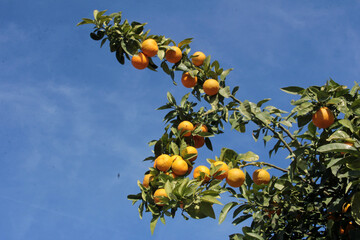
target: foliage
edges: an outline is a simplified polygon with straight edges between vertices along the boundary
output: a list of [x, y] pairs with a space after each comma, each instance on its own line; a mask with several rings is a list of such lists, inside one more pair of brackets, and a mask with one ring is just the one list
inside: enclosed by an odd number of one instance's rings
[[[196, 102], [189, 101], [190, 92], [184, 96], [178, 104], [171, 93], [167, 93], [167, 103], [157, 109], [169, 111], [164, 118], [166, 125], [165, 132], [160, 138], [149, 143], [154, 149], [154, 155], [144, 159], [153, 161], [162, 154], [180, 155], [188, 145], [194, 145], [194, 136], [205, 137], [206, 146], [212, 150], [210, 138], [222, 133], [223, 125], [228, 122], [232, 128], [242, 133], [246, 132], [248, 123], [254, 124], [253, 136], [256, 141], [262, 139], [264, 144], [273, 143], [268, 155], [274, 155], [280, 150], [288, 152], [291, 163], [286, 170], [270, 163], [258, 162], [259, 158], [255, 153], [249, 152], [242, 154], [230, 149], [223, 148], [217, 160], [225, 162], [231, 168], [244, 168], [251, 166], [274, 168], [282, 172], [280, 177], [272, 177], [267, 185], [256, 185], [247, 171], [245, 182], [241, 187], [234, 189], [216, 178], [220, 166], [214, 166], [214, 160], [209, 160], [211, 177], [209, 182], [184, 176], [171, 177], [171, 171], [166, 173], [157, 170], [155, 165], [147, 172], [154, 176], [148, 188], [138, 182], [141, 193], [127, 196], [134, 203], [139, 202], [139, 213], [141, 218], [144, 211], [153, 215], [150, 225], [152, 233], [159, 218], [165, 224], [165, 216], [174, 217], [178, 210], [185, 219], [193, 218], [198, 219], [206, 217], [216, 218], [212, 204], [222, 204], [219, 200], [221, 194], [229, 194], [235, 201], [225, 204], [219, 216], [219, 223], [223, 222], [229, 212], [233, 211], [233, 224], [237, 225], [247, 219], [252, 218], [251, 226], [242, 227], [242, 233], [232, 234], [229, 239], [355, 239], [360, 233], [359, 227], [360, 223], [360, 150], [360, 107], [359, 86], [356, 82], [350, 90], [330, 79], [324, 86], [313, 86], [304, 88], [292, 86], [281, 89], [285, 92], [299, 97], [292, 101], [293, 109], [287, 112], [270, 105], [264, 106], [270, 99], [265, 99], [256, 103], [247, 100], [241, 101], [235, 97], [238, 87], [231, 90], [225, 83], [226, 77], [232, 69], [223, 70], [217, 60], [211, 62], [211, 57], [207, 56], [202, 66], [195, 66], [191, 60], [190, 49], [191, 38], [186, 39], [177, 44], [183, 52], [182, 60], [172, 65], [164, 58], [166, 50], [176, 45], [174, 41], [163, 36], [149, 35], [149, 31], [143, 32], [145, 24], [134, 22], [122, 21], [121, 12], [105, 15], [106, 10], [101, 12], [94, 10], [94, 19], [85, 19], [77, 25], [88, 24], [95, 24], [94, 30], [90, 35], [93, 40], [101, 40], [101, 47], [108, 41], [110, 49], [121, 64], [141, 50], [141, 42], [148, 38], [154, 39], [159, 46], [158, 57], [161, 64], [155, 64], [151, 57], [148, 68], [155, 71], [160, 67], [175, 82], [175, 71], [188, 72], [199, 79], [191, 94], [199, 101], [204, 100], [210, 104], [210, 108], [204, 106], [195, 112]], [[328, 107], [335, 115], [335, 122], [329, 128], [319, 129], [312, 122], [312, 116], [322, 106]], [[210, 78], [218, 80], [220, 87], [219, 93], [213, 96], [205, 95], [202, 86], [204, 81]], [[184, 120], [190, 121], [196, 126], [190, 137], [186, 137], [177, 129], [177, 125]], [[166, 205], [160, 206], [154, 203], [153, 192], [159, 188], [165, 188], [168, 197], [163, 199]], [[194, 163], [188, 160], [194, 156], [184, 156], [190, 168]], [[201, 130], [201, 125], [205, 125], [210, 129], [206, 132]], [[350, 210], [343, 211], [344, 204], [350, 204]]]

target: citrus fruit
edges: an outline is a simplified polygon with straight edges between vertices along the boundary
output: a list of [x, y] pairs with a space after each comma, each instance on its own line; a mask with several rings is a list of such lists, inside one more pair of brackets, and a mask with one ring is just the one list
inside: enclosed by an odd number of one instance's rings
[[206, 94], [210, 96], [216, 95], [219, 91], [220, 86], [219, 85], [218, 81], [214, 79], [209, 79], [205, 81], [203, 85], [203, 89]]
[[334, 122], [334, 115], [330, 109], [326, 107], [321, 107], [312, 117], [312, 121], [315, 126], [319, 128], [327, 128], [331, 126]]
[[206, 57], [204, 53], [199, 51], [195, 52], [193, 55], [194, 57], [192, 59], [192, 63], [196, 66], [201, 66], [203, 63]]
[[205, 141], [205, 138], [201, 136], [193, 136], [194, 143], [194, 147], [196, 148], [200, 148], [204, 145]]
[[142, 52], [147, 56], [150, 57], [152, 57], [156, 55], [158, 51], [158, 46], [157, 42], [153, 39], [146, 39], [146, 40], [142, 42], [141, 47]]
[[202, 179], [206, 182], [210, 180], [210, 172], [209, 168], [208, 168], [205, 166], [201, 165], [197, 167], [194, 170], [193, 175], [194, 179], [201, 177], [201, 173], [204, 173], [204, 175]]
[[160, 206], [164, 206], [163, 200], [162, 199], [163, 197], [167, 197], [167, 195], [165, 189], [161, 188], [160, 188], [156, 190], [154, 194], [154, 200], [155, 204], [159, 205]]
[[140, 52], [132, 57], [131, 62], [133, 66], [137, 69], [142, 70], [140, 69], [145, 69], [148, 65], [149, 64], [149, 60], [147, 56], [144, 53]]
[[189, 136], [191, 135], [191, 131], [193, 131], [194, 127], [192, 123], [188, 121], [182, 121], [178, 126], [178, 130], [182, 133], [187, 132], [182, 136]]
[[243, 171], [241, 169], [237, 168], [233, 168], [228, 171], [228, 174], [226, 178], [226, 182], [232, 187], [239, 187], [244, 183], [245, 179], [245, 175]]
[[214, 162], [213, 164], [215, 167], [219, 165], [220, 167], [216, 172], [215, 174], [220, 173], [219, 175], [215, 175], [215, 177], [213, 178], [221, 180], [227, 177], [229, 169], [227, 164], [225, 162], [219, 161]]
[[189, 88], [191, 88], [195, 86], [197, 82], [197, 77], [192, 77], [189, 72], [185, 72], [187, 73], [183, 73], [181, 80], [182, 83], [184, 87]]
[[174, 162], [173, 162], [171, 167], [173, 172], [174, 173], [179, 176], [181, 176], [185, 175], [188, 171], [188, 165], [185, 160], [181, 159], [183, 158], [179, 156], [179, 157], [176, 158]]
[[165, 172], [169, 170], [172, 164], [172, 160], [170, 156], [166, 154], [161, 154], [163, 155], [158, 156], [155, 161], [156, 161], [156, 168], [161, 171]]
[[262, 169], [258, 169], [253, 172], [253, 180], [256, 185], [267, 184], [269, 183], [270, 179], [270, 175], [266, 170]]
[[182, 53], [180, 49], [181, 48], [175, 47], [177, 46], [172, 46], [172, 47], [166, 50], [165, 57], [166, 60], [171, 63], [176, 63], [180, 61], [182, 57]]
[[188, 146], [181, 152], [181, 156], [186, 159], [187, 156], [195, 154], [197, 155], [187, 160], [191, 161], [191, 162], [196, 160], [197, 158], [197, 156], [198, 152], [196, 148], [191, 146]]
[[146, 188], [150, 187], [149, 186], [150, 180], [151, 182], [154, 177], [152, 174], [146, 174], [143, 179], [143, 186]]

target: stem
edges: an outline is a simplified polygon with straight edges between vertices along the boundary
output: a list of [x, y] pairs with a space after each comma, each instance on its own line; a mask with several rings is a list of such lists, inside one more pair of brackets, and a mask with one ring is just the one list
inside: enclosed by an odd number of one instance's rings
[[286, 173], [289, 171], [287, 170], [272, 164], [264, 162], [259, 162], [261, 163], [248, 163], [244, 165], [242, 165], [242, 167], [251, 166], [251, 165], [255, 166], [259, 164], [268, 166], [276, 169]]

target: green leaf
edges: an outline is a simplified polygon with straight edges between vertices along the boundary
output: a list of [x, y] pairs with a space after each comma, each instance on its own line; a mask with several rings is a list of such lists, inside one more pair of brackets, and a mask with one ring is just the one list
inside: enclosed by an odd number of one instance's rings
[[257, 234], [252, 232], [247, 232], [244, 234], [254, 238], [261, 240], [264, 240], [264, 238]]
[[160, 216], [161, 215], [153, 215], [153, 217], [150, 223], [150, 228], [152, 236], [153, 235], [156, 225]]
[[259, 160], [259, 156], [256, 154], [250, 151], [244, 154], [239, 154], [239, 159], [243, 160], [247, 162], [251, 162]]
[[360, 225], [360, 192], [356, 192], [358, 193], [355, 193], [351, 200], [351, 212], [354, 219], [357, 224]]
[[225, 219], [228, 213], [234, 206], [238, 205], [238, 203], [234, 202], [230, 202], [226, 204], [221, 211], [220, 215], [219, 216], [219, 224], [221, 224]]
[[215, 219], [215, 213], [211, 204], [204, 202], [206, 203], [201, 203], [200, 208], [201, 213], [205, 214], [205, 215], [214, 219]]
[[352, 132], [354, 132], [354, 129], [352, 124], [350, 120], [346, 119], [343, 119], [339, 120], [339, 123], [350, 130]]
[[356, 158], [357, 159], [353, 159], [351, 162], [346, 163], [346, 165], [349, 169], [354, 170], [360, 170], [360, 159]]
[[182, 40], [178, 45], [179, 48], [185, 45], [187, 45], [191, 43], [193, 38], [189, 38]]
[[215, 204], [224, 205], [214, 197], [210, 195], [206, 195], [202, 197], [201, 196], [201, 200], [207, 202]]
[[171, 148], [173, 152], [174, 155], [179, 155], [179, 149], [178, 145], [174, 142], [171, 142]]
[[190, 92], [189, 93], [183, 96], [181, 100], [180, 105], [182, 107], [184, 107], [187, 100], [189, 98]]
[[233, 225], [237, 225], [242, 222], [251, 217], [253, 216], [250, 214], [246, 214], [248, 215], [243, 215], [235, 219], [232, 223]]
[[295, 86], [291, 86], [289, 87], [281, 88], [281, 90], [287, 93], [297, 95], [303, 94], [302, 93], [304, 89], [300, 87]]
[[331, 144], [322, 145], [322, 146], [318, 148], [318, 151], [323, 153], [330, 152], [345, 152], [358, 156], [360, 155], [360, 152], [355, 148], [347, 144], [341, 143], [329, 143]]
[[176, 105], [176, 100], [175, 99], [170, 92], [167, 92], [167, 98], [169, 102], [170, 103], [174, 105]]
[[233, 68], [229, 68], [231, 69], [228, 69], [222, 72], [220, 76], [220, 78], [223, 82], [227, 76], [230, 72], [231, 70], [232, 72]]
[[226, 98], [229, 98], [231, 95], [229, 86], [224, 87], [226, 88], [221, 88], [219, 91], [220, 95], [221, 95]]

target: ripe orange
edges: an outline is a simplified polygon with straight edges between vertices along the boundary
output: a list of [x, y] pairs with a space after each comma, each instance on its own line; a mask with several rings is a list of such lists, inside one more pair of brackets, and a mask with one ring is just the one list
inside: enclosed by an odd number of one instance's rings
[[196, 66], [201, 66], [203, 63], [206, 57], [204, 53], [199, 51], [195, 52], [193, 55], [194, 57], [192, 59], [192, 63]]
[[171, 169], [172, 167], [172, 170], [176, 175], [181, 176], [185, 175], [188, 171], [188, 165], [185, 160], [181, 159], [183, 158], [179, 156], [179, 157], [175, 158], [177, 159], [172, 163]]
[[215, 176], [215, 179], [217, 179], [221, 180], [227, 177], [229, 169], [228, 165], [224, 162], [220, 161], [217, 161], [213, 163], [215, 167], [219, 165], [222, 166], [217, 170], [218, 171], [214, 174], [219, 173], [221, 174]]
[[192, 123], [188, 121], [182, 121], [178, 126], [178, 130], [182, 133], [186, 131], [189, 131], [187, 132], [182, 136], [191, 136], [191, 131], [195, 130], [194, 129], [194, 127]]
[[161, 171], [165, 172], [169, 170], [172, 164], [172, 160], [169, 155], [165, 154], [161, 154], [163, 155], [158, 156], [155, 161], [156, 161], [156, 168]]
[[145, 69], [148, 65], [149, 64], [149, 60], [147, 56], [143, 53], [141, 52], [133, 56], [131, 62], [133, 66], [137, 69], [142, 70], [140, 69]]
[[181, 159], [181, 156], [177, 155], [173, 155], [170, 157], [171, 159], [172, 164], [179, 156]]
[[172, 47], [166, 50], [165, 57], [166, 60], [171, 63], [176, 63], [180, 61], [182, 57], [182, 54], [181, 49], [175, 46], [172, 46]]
[[194, 143], [194, 147], [196, 148], [200, 148], [204, 145], [205, 141], [205, 138], [201, 136], [193, 136]]
[[270, 175], [266, 170], [262, 169], [258, 169], [253, 172], [253, 180], [256, 185], [267, 184], [270, 182]]
[[334, 122], [334, 115], [330, 109], [326, 107], [321, 107], [312, 117], [312, 121], [315, 126], [319, 128], [327, 128], [331, 126]]
[[146, 188], [150, 187], [149, 186], [150, 181], [153, 181], [151, 180], [155, 177], [154, 176], [150, 174], [146, 174], [143, 179], [143, 186]]
[[191, 146], [188, 146], [181, 152], [181, 156], [184, 158], [186, 158], [186, 156], [194, 154], [195, 154], [197, 155], [187, 160], [191, 161], [191, 162], [196, 160], [197, 158], [197, 156], [198, 152], [196, 148]]
[[210, 96], [216, 95], [219, 91], [220, 87], [218, 81], [214, 79], [209, 79], [205, 81], [203, 85], [203, 89], [206, 94]]
[[166, 204], [164, 204], [162, 199], [163, 197], [167, 197], [167, 195], [165, 189], [161, 188], [160, 188], [156, 190], [154, 194], [154, 200], [155, 204], [160, 205], [158, 206], [163, 206]]
[[205, 133], [209, 132], [208, 131], [208, 129], [206, 125], [202, 125], [201, 127], [201, 131]]
[[228, 174], [226, 178], [226, 182], [232, 187], [239, 187], [244, 183], [245, 179], [245, 175], [243, 171], [241, 169], [237, 168], [233, 168], [228, 171]]
[[197, 82], [197, 78], [196, 76], [194, 77], [191, 76], [190, 73], [186, 72], [187, 73], [183, 73], [181, 80], [182, 83], [184, 87], [189, 88], [191, 88], [195, 86]]
[[150, 57], [152, 57], [156, 55], [158, 51], [158, 46], [157, 42], [153, 39], [146, 39], [146, 40], [142, 42], [141, 47], [142, 52], [147, 56]]
[[193, 175], [194, 179], [198, 178], [202, 175], [200, 175], [201, 172], [204, 173], [204, 177], [203, 178], [204, 182], [208, 182], [210, 179], [210, 172], [209, 168], [208, 168], [205, 166], [201, 165], [197, 167], [194, 170]]

